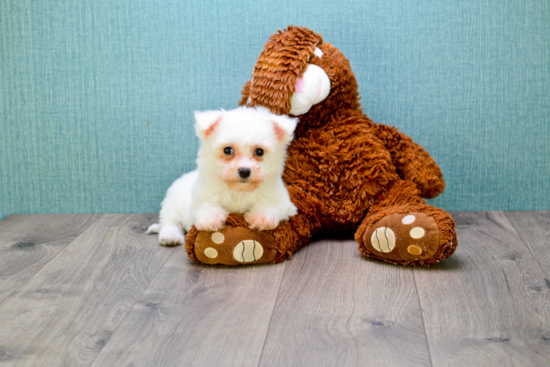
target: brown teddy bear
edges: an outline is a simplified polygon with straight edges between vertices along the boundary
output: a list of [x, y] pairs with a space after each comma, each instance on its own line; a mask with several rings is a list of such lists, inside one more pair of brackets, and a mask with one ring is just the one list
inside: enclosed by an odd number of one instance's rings
[[[271, 231], [251, 231], [242, 215], [230, 214], [224, 229], [218, 232], [199, 232], [194, 228], [186, 235], [186, 249], [191, 258], [200, 263], [233, 265], [254, 263], [279, 262], [288, 258], [316, 232], [354, 229], [359, 248], [364, 255], [394, 264], [415, 265], [431, 265], [453, 254], [457, 244], [454, 220], [447, 212], [426, 204], [421, 197], [432, 198], [443, 192], [445, 186], [440, 169], [425, 150], [395, 128], [372, 122], [361, 110], [355, 76], [346, 57], [330, 43], [324, 43], [320, 35], [306, 28], [292, 26], [271, 36], [255, 65], [251, 81], [247, 82], [242, 93], [241, 105], [263, 106], [278, 114], [298, 115], [300, 121], [289, 149], [283, 177], [293, 202], [298, 207], [298, 214]], [[309, 101], [300, 100], [305, 84], [311, 91]], [[325, 92], [321, 91], [326, 83], [329, 89]]]

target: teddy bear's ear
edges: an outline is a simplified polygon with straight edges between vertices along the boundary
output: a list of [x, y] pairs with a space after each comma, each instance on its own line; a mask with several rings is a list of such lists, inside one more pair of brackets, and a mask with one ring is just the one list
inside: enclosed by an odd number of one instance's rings
[[292, 118], [288, 116], [284, 115], [278, 115], [272, 119], [274, 131], [277, 138], [280, 143], [288, 143], [292, 140], [293, 136], [292, 135], [296, 127], [298, 122], [298, 118]]
[[196, 133], [199, 138], [203, 140], [207, 138], [214, 133], [222, 118], [224, 110], [217, 111], [205, 111], [203, 112], [195, 111], [194, 115], [195, 119], [195, 127]]
[[250, 92], [251, 81], [250, 80], [245, 83], [245, 84], [242, 91], [241, 92], [241, 100], [239, 101], [239, 105], [242, 106], [249, 106], [251, 101]]

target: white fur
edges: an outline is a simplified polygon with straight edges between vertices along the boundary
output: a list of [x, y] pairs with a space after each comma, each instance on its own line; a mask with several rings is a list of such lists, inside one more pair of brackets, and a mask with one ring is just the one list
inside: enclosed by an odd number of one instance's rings
[[[263, 107], [241, 107], [230, 111], [208, 111], [195, 113], [196, 131], [201, 141], [197, 161], [197, 170], [183, 175], [171, 185], [161, 205], [159, 224], [150, 225], [147, 233], [159, 233], [159, 242], [163, 245], [175, 245], [184, 243], [184, 234], [194, 225], [200, 231], [217, 231], [224, 227], [228, 213], [242, 213], [252, 229], [264, 230], [276, 228], [281, 220], [286, 220], [298, 212], [291, 200], [282, 179], [287, 148], [297, 123], [297, 119], [273, 114]], [[224, 160], [223, 147], [232, 147], [240, 153], [230, 161]], [[246, 181], [238, 176], [238, 168], [249, 168], [252, 172]], [[256, 147], [261, 147], [266, 150], [261, 160], [255, 158], [253, 153]]]
[[323, 54], [322, 50], [321, 50], [317, 47], [315, 47], [314, 55], [315, 55], [320, 58], [324, 55]]

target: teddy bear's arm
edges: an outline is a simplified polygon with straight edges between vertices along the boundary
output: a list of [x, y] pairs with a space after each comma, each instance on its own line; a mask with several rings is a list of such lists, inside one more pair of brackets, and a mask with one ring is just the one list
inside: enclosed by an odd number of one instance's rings
[[444, 191], [445, 183], [440, 169], [432, 157], [417, 143], [413, 142], [411, 138], [400, 132], [395, 128], [380, 124], [375, 124], [378, 136], [383, 142], [390, 153], [394, 164], [399, 175], [404, 179], [414, 182], [421, 192], [422, 197], [429, 198], [434, 198]]

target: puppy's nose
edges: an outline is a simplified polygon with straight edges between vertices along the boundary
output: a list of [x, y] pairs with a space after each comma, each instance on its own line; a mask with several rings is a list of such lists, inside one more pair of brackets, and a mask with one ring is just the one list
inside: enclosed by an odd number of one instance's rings
[[240, 167], [242, 168], [238, 168], [238, 173], [240, 177], [244, 179], [249, 177], [251, 172], [250, 168], [246, 168]]

